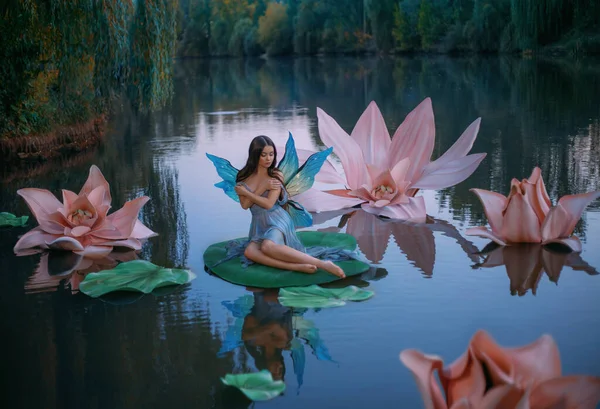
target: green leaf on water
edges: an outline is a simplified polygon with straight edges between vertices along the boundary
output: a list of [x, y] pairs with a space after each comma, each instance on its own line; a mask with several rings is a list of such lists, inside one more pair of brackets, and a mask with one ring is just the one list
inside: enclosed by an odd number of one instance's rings
[[268, 370], [263, 370], [256, 373], [234, 374], [227, 374], [220, 380], [226, 385], [236, 387], [250, 399], [254, 401], [262, 401], [271, 399], [279, 395], [285, 390], [286, 386], [284, 382], [280, 380], [273, 380], [272, 375]]
[[25, 216], [17, 217], [13, 214], [5, 212], [0, 212], [0, 227], [7, 226], [15, 227], [19, 227], [24, 226], [27, 222], [29, 216]]
[[294, 287], [282, 288], [279, 293], [279, 301], [283, 306], [299, 308], [322, 308], [342, 306], [346, 304], [346, 301], [362, 301], [370, 298], [375, 294], [371, 291], [359, 288], [355, 286], [349, 286], [342, 288], [324, 288], [317, 285], [302, 287]]
[[112, 269], [88, 274], [79, 286], [80, 291], [87, 295], [95, 298], [114, 291], [138, 291], [146, 294], [152, 292], [154, 289], [171, 285], [180, 285], [191, 281], [197, 276], [189, 270], [164, 268], [145, 260], [135, 260], [122, 263]]

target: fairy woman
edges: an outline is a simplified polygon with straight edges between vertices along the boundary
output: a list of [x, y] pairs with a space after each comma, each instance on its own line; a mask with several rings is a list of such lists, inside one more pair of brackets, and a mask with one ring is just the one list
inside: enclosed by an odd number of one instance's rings
[[242, 209], [251, 209], [252, 219], [249, 234], [249, 241], [243, 253], [245, 257], [253, 262], [280, 269], [308, 273], [314, 273], [319, 268], [324, 270], [341, 278], [345, 277], [343, 270], [331, 261], [317, 258], [310, 254], [300, 241], [295, 231], [294, 222], [286, 208], [288, 204], [288, 193], [284, 185], [283, 173], [276, 168], [277, 158], [277, 151], [273, 142], [269, 137], [261, 135], [254, 138], [250, 144], [248, 157], [246, 165], [237, 173], [235, 191], [239, 198]]

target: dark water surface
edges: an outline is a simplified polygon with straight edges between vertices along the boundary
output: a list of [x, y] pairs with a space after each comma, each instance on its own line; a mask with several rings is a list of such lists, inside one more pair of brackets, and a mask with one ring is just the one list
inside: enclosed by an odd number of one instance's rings
[[[72, 268], [77, 261], [55, 255], [13, 256], [12, 248], [18, 237], [32, 227], [0, 230], [0, 297], [2, 308], [2, 400], [14, 408], [232, 408], [252, 406], [241, 394], [222, 385], [219, 378], [225, 374], [268, 369], [287, 383], [286, 394], [256, 407], [315, 408], [419, 408], [423, 404], [410, 372], [398, 361], [399, 351], [410, 347], [441, 356], [449, 363], [461, 354], [477, 329], [486, 329], [501, 345], [523, 345], [550, 333], [559, 346], [564, 374], [600, 375], [600, 317], [598, 313], [600, 285], [600, 200], [590, 204], [575, 232], [583, 242], [583, 253], [568, 256], [549, 253], [537, 246], [504, 249], [505, 265], [490, 267], [476, 254], [488, 241], [464, 235], [466, 228], [486, 224], [482, 206], [469, 188], [477, 187], [508, 194], [511, 178], [525, 179], [536, 165], [542, 168], [546, 186], [554, 204], [560, 196], [600, 189], [600, 61], [552, 62], [498, 58], [457, 59], [418, 58], [414, 59], [305, 59], [243, 62], [228, 60], [178, 62], [173, 105], [153, 115], [133, 115], [126, 107], [111, 121], [106, 141], [96, 152], [56, 165], [1, 175], [0, 210], [29, 215], [26, 205], [14, 192], [21, 187], [44, 187], [59, 195], [62, 188], [79, 191], [91, 164], [98, 164], [111, 185], [114, 210], [130, 199], [144, 194], [151, 197], [140, 218], [161, 236], [151, 239], [138, 256], [159, 265], [189, 268], [199, 276], [191, 284], [150, 295], [93, 299], [74, 291], [83, 273], [102, 268], [92, 264], [70, 275], [55, 274]], [[474, 119], [482, 117], [481, 129], [472, 151], [489, 153], [472, 177], [451, 189], [423, 193], [432, 222], [421, 225], [384, 222], [360, 211], [348, 219], [316, 217], [315, 229], [348, 231], [358, 236], [361, 250], [374, 262], [371, 272], [349, 283], [371, 288], [376, 296], [365, 302], [317, 311], [292, 311], [276, 304], [276, 295], [256, 293], [205, 274], [202, 253], [212, 243], [246, 235], [251, 215], [213, 186], [219, 179], [205, 152], [228, 158], [236, 166], [242, 166], [251, 137], [266, 133], [282, 146], [291, 130], [298, 148], [320, 149], [315, 110], [320, 106], [349, 132], [371, 99], [376, 101], [392, 134], [405, 115], [427, 96], [432, 98], [436, 122], [435, 158], [442, 154]], [[307, 328], [313, 333], [312, 346], [302, 337]]]

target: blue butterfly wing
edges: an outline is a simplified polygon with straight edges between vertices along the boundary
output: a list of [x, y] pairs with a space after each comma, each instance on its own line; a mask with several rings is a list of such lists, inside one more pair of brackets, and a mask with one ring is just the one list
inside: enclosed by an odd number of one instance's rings
[[237, 194], [234, 189], [236, 184], [236, 179], [238, 171], [235, 167], [233, 167], [229, 161], [223, 158], [213, 155], [206, 153], [207, 158], [215, 165], [218, 175], [224, 180], [214, 185], [217, 187], [222, 189], [225, 193], [228, 196], [237, 202], [239, 202], [239, 198]]
[[236, 318], [233, 324], [229, 326], [222, 341], [221, 347], [217, 354], [218, 357], [221, 357], [243, 345], [242, 335], [243, 325], [244, 319]]
[[295, 147], [295, 143], [292, 135], [290, 131], [285, 148], [285, 152], [283, 157], [278, 166], [278, 169], [282, 172], [284, 180], [284, 184], [287, 184], [296, 173], [299, 167], [299, 161]]
[[310, 188], [311, 188], [314, 183], [314, 178], [320, 170], [323, 164], [334, 148], [330, 146], [330, 148], [314, 154], [310, 156], [288, 183], [286, 183], [286, 189], [291, 197], [304, 192]]
[[312, 226], [313, 222], [312, 215], [307, 211], [298, 203], [292, 200], [288, 200], [288, 205], [287, 210], [296, 228], [300, 228]]
[[296, 376], [298, 385], [298, 389], [302, 386], [305, 367], [306, 358], [305, 354], [304, 345], [295, 337], [291, 342], [290, 348], [292, 357], [293, 365], [294, 372]]

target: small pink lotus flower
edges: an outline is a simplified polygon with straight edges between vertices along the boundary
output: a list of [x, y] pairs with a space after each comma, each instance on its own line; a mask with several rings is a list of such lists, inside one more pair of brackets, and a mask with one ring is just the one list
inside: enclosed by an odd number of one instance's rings
[[[400, 354], [400, 360], [412, 372], [424, 402], [425, 409], [534, 409], [551, 408], [574, 409], [594, 409], [600, 400], [600, 378], [589, 376], [562, 376], [559, 351], [551, 335], [544, 335], [531, 344], [517, 348], [507, 348], [500, 346], [484, 331], [480, 330], [473, 337], [466, 352], [453, 363], [445, 368], [441, 358], [435, 355], [426, 355], [414, 349], [403, 350]], [[442, 389], [436, 380], [435, 373], [437, 369]]]
[[479, 131], [480, 119], [476, 119], [449, 150], [435, 161], [430, 161], [435, 143], [435, 122], [430, 98], [425, 98], [405, 119], [391, 139], [382, 115], [375, 102], [371, 102], [359, 119], [350, 136], [338, 125], [336, 121], [318, 107], [317, 112], [320, 137], [327, 147], [333, 147], [343, 166], [345, 177], [333, 175], [328, 166], [323, 166], [315, 181], [326, 183], [342, 183], [347, 189], [318, 191], [312, 190], [296, 197], [308, 211], [319, 212], [351, 207], [360, 204], [366, 212], [395, 219], [422, 221], [426, 215], [425, 203], [422, 197], [414, 197], [419, 189], [439, 189], [449, 187], [461, 182], [472, 174], [486, 155], [485, 153], [468, 155]]
[[146, 195], [127, 202], [120, 210], [108, 215], [111, 199], [109, 185], [98, 168], [94, 164], [90, 169], [88, 178], [78, 195], [68, 190], [63, 190], [63, 203], [57, 200], [52, 193], [45, 189], [27, 188], [18, 190], [17, 194], [23, 197], [39, 225], [21, 237], [14, 247], [15, 253], [19, 254], [28, 249], [36, 248], [69, 250], [88, 257], [91, 254], [108, 255], [114, 247], [125, 247], [137, 250], [142, 249], [140, 241], [157, 235], [138, 220], [138, 214], [143, 205], [150, 199]]
[[536, 167], [528, 179], [524, 179], [520, 182], [516, 179], [511, 180], [511, 190], [508, 197], [490, 191], [479, 189], [470, 189], [478, 196], [484, 207], [485, 212], [492, 231], [482, 226], [468, 229], [465, 234], [488, 238], [503, 246], [514, 243], [540, 243], [544, 244], [559, 243], [567, 246], [578, 253], [582, 250], [581, 244], [578, 238], [571, 235], [585, 208], [590, 202], [600, 197], [600, 191], [574, 195], [563, 196], [553, 208], [543, 181], [540, 168]]

